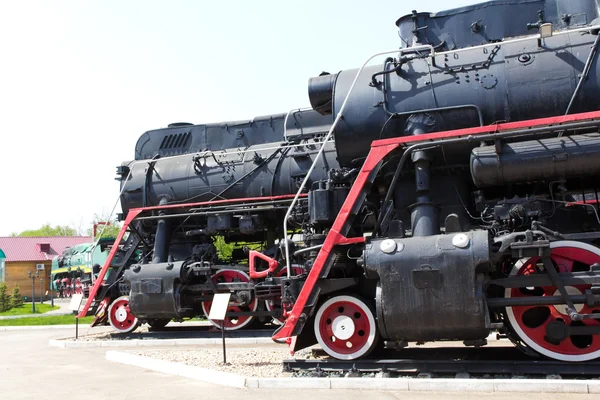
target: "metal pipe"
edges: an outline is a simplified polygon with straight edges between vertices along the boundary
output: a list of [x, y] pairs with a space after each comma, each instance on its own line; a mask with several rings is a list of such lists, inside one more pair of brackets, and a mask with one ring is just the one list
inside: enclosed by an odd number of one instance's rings
[[283, 138], [286, 143], [287, 141], [287, 122], [289, 117], [292, 112], [298, 112], [309, 111], [313, 109], [310, 107], [303, 107], [305, 108], [301, 108], [293, 109], [289, 110], [284, 119], [284, 131]]
[[588, 77], [591, 66], [597, 52], [598, 47], [600, 43], [600, 33], [596, 38], [589, 55], [580, 79], [576, 88], [573, 94], [569, 104], [565, 113], [565, 116], [569, 114], [571, 108], [579, 93], [581, 88]]
[[317, 245], [301, 249], [293, 253], [294, 256], [297, 256], [303, 253], [312, 251], [317, 250], [323, 247], [323, 244], [319, 244], [321, 245]]
[[[465, 137], [442, 140], [438, 142], [423, 142], [414, 144], [406, 149], [402, 155], [390, 185], [383, 204], [388, 204], [392, 196], [395, 187], [400, 176], [401, 171], [409, 155], [415, 150], [422, 148], [436, 148], [443, 145], [473, 141], [480, 141], [524, 135], [531, 136], [538, 134], [545, 134], [557, 131], [563, 131], [571, 129], [590, 127], [599, 127], [600, 121], [586, 121], [561, 125], [541, 127], [529, 129], [522, 129], [514, 131], [495, 133], [480, 135], [469, 135]], [[373, 230], [373, 234], [376, 234], [379, 229], [383, 218], [381, 214]]]
[[[300, 195], [307, 183], [310, 177], [325, 149], [325, 144], [331, 137], [335, 128], [342, 117], [349, 98], [356, 84], [361, 73], [369, 62], [373, 59], [380, 56], [385, 55], [398, 53], [398, 49], [377, 53], [368, 58], [358, 70], [340, 109], [315, 158], [292, 202], [285, 216], [283, 223], [283, 229], [285, 245], [286, 266], [288, 279], [291, 275], [291, 266], [289, 256], [289, 244], [287, 240], [287, 222], [296, 203]], [[411, 50], [430, 50], [430, 55], [432, 58], [435, 54], [435, 51], [431, 45], [424, 45], [411, 48]]]

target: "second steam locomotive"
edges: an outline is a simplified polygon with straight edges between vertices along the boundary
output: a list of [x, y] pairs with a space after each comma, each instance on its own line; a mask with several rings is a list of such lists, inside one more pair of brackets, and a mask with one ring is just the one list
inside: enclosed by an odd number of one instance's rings
[[348, 361], [368, 356], [375, 348], [401, 349], [411, 342], [461, 340], [468, 346], [484, 346], [490, 332], [500, 331], [527, 353], [564, 361], [579, 362], [600, 358], [600, 227], [598, 187], [600, 168], [600, 84], [598, 7], [595, 0], [492, 1], [433, 14], [415, 12], [397, 20], [402, 44], [379, 65], [317, 76], [308, 81], [311, 108], [244, 121], [204, 125], [179, 124], [146, 133], [138, 140], [135, 160], [119, 167], [124, 226], [80, 316], [95, 311], [98, 321], [105, 319], [125, 333], [144, 321], [156, 326], [208, 313], [214, 293], [232, 293], [225, 329], [239, 329], [257, 320], [272, 319], [280, 325], [273, 339], [289, 338], [294, 350], [318, 343], [330, 356]]

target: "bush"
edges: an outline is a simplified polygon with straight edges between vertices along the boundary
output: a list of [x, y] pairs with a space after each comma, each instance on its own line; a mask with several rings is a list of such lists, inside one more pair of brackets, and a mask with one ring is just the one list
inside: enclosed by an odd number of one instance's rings
[[11, 305], [11, 301], [10, 297], [7, 293], [7, 285], [4, 283], [0, 283], [0, 312], [4, 312], [9, 310], [12, 308]]
[[13, 292], [11, 298], [11, 304], [12, 308], [17, 308], [23, 306], [24, 302], [23, 296], [21, 295], [20, 290], [18, 285], [17, 283], [13, 289]]

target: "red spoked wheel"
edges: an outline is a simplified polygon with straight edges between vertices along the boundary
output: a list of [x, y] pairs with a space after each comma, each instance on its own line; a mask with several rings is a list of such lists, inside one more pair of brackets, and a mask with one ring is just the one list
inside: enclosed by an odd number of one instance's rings
[[83, 288], [80, 277], [74, 280], [75, 294], [82, 294], [83, 292]]
[[[223, 326], [226, 331], [231, 331], [240, 329], [248, 325], [254, 320], [254, 316], [248, 316], [228, 317], [223, 321], [215, 321], [209, 318], [208, 317], [212, 305], [212, 301], [207, 301], [202, 303], [202, 309], [206, 317], [211, 323], [211, 324], [220, 329]], [[250, 277], [243, 271], [231, 269], [223, 269], [216, 272], [212, 277], [215, 284], [221, 283], [238, 282], [250, 282]], [[247, 303], [240, 303], [230, 302], [227, 312], [253, 312], [257, 310], [258, 306], [258, 300], [250, 294], [251, 298]]]
[[71, 280], [67, 278], [64, 278], [62, 279], [63, 289], [64, 287], [63, 292], [64, 297], [71, 297], [72, 293], [71, 286]]
[[[543, 355], [557, 360], [575, 362], [587, 361], [600, 357], [600, 335], [571, 335], [562, 340], [556, 340], [547, 334], [549, 328], [566, 325], [571, 327], [584, 326], [600, 326], [600, 321], [594, 320], [573, 321], [567, 314], [566, 305], [558, 305], [528, 306], [519, 306], [507, 307], [506, 312], [510, 325], [519, 338], [529, 347]], [[568, 272], [580, 272], [589, 271], [591, 264], [600, 263], [600, 249], [588, 244], [572, 241], [558, 241], [550, 244], [551, 250], [550, 257], [559, 273]], [[511, 288], [505, 289], [505, 298], [513, 298], [539, 296], [556, 296], [561, 295], [555, 286], [541, 287]], [[547, 273], [543, 270], [542, 261], [538, 256], [518, 261], [510, 275], [528, 275], [538, 273]], [[600, 313], [600, 307], [590, 307], [584, 304], [575, 304], [576, 309], [580, 314]], [[572, 295], [583, 294], [591, 285], [566, 286], [567, 292]]]
[[347, 295], [340, 295], [330, 299], [321, 305], [315, 317], [314, 328], [315, 335], [323, 350], [331, 356], [343, 360], [354, 360], [368, 355], [377, 345], [379, 335], [372, 309], [364, 302], [356, 297]]
[[[281, 296], [279, 296], [277, 300], [265, 300], [265, 307], [267, 311], [281, 310]], [[296, 276], [302, 274], [304, 270], [302, 266], [296, 265], [292, 265], [291, 270], [292, 276]], [[285, 322], [285, 318], [282, 316], [280, 317], [273, 317], [272, 322], [277, 325], [281, 325]], [[282, 277], [287, 275], [287, 269], [285, 268], [281, 270], [275, 275], [278, 277]]]
[[108, 319], [111, 326], [120, 333], [129, 333], [135, 330], [139, 325], [139, 319], [133, 315], [130, 309], [128, 296], [121, 296], [113, 301], [108, 308]]

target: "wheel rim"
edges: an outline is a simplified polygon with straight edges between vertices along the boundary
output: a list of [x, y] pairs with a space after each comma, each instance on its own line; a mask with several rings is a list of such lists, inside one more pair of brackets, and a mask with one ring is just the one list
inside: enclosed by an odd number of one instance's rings
[[[215, 321], [209, 318], [208, 317], [211, 307], [212, 301], [202, 302], [202, 309], [206, 317], [210, 322], [211, 324], [220, 329], [223, 327], [227, 331], [231, 331], [240, 329], [248, 325], [254, 320], [254, 316], [227, 317], [224, 321]], [[231, 269], [224, 269], [216, 272], [212, 277], [215, 284], [219, 283], [238, 282], [250, 282], [250, 278], [245, 272]], [[258, 306], [258, 301], [254, 296], [248, 305], [243, 306], [230, 303], [227, 312], [253, 312], [257, 310]]]
[[121, 296], [113, 301], [109, 307], [108, 312], [108, 317], [110, 325], [116, 330], [123, 333], [129, 333], [136, 329], [138, 325], [138, 318], [132, 314], [129, 305], [129, 300], [128, 296]]
[[325, 352], [333, 357], [344, 360], [356, 359], [366, 355], [373, 349], [377, 335], [377, 328], [372, 311], [364, 302], [355, 297], [343, 295], [334, 297], [325, 302], [319, 309], [316, 315], [314, 329], [317, 340]]
[[[281, 295], [275, 300], [265, 300], [265, 307], [267, 311], [281, 310]], [[301, 274], [305, 271], [301, 266], [296, 265], [292, 265], [291, 269], [294, 277]], [[283, 325], [286, 319], [282, 316], [280, 317], [272, 317], [272, 322], [277, 325]], [[277, 277], [281, 277], [288, 274], [286, 269], [281, 269], [276, 275]]]
[[[559, 342], [553, 341], [546, 336], [546, 329], [552, 322], [563, 322], [569, 326], [599, 326], [600, 322], [596, 320], [573, 321], [566, 313], [566, 305], [549, 306], [521, 306], [507, 307], [506, 312], [511, 326], [522, 341], [537, 352], [551, 358], [563, 361], [586, 361], [600, 357], [600, 335], [586, 335], [570, 336]], [[552, 250], [550, 257], [559, 272], [576, 272], [589, 271], [589, 266], [600, 261], [600, 249], [584, 243], [569, 241], [559, 241], [549, 244]], [[550, 296], [559, 295], [556, 286], [546, 287], [510, 288], [505, 290], [505, 297], [510, 298], [538, 296]], [[517, 262], [510, 275], [527, 275], [539, 272], [537, 265], [541, 260], [537, 256]], [[600, 313], [600, 307], [592, 307], [582, 304], [575, 304], [577, 311], [584, 314], [593, 313]], [[575, 285], [565, 287], [570, 294], [581, 294], [592, 285]]]

